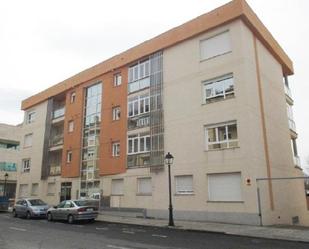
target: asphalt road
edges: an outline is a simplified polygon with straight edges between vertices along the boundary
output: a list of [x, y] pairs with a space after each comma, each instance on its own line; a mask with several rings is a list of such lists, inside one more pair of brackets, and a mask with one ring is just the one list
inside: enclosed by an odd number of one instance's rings
[[10, 213], [0, 213], [0, 249], [32, 249], [36, 248], [49, 249], [123, 249], [184, 249], [188, 248], [199, 249], [266, 249], [275, 248], [282, 249], [286, 248], [301, 249], [309, 249], [309, 243], [303, 243], [243, 237], [214, 233], [196, 232], [185, 231], [165, 228], [157, 228], [100, 222], [88, 223], [84, 222], [71, 225], [64, 222], [48, 222], [42, 219], [30, 220], [19, 218], [13, 218]]

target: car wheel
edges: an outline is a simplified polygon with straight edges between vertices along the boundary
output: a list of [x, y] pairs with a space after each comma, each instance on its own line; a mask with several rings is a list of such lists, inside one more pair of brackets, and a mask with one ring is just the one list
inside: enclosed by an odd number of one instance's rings
[[26, 215], [26, 219], [31, 219], [31, 213], [28, 211]]
[[74, 222], [74, 217], [71, 215], [69, 215], [67, 219], [69, 224], [73, 224]]
[[15, 217], [17, 217], [17, 214], [15, 208], [12, 212], [12, 216]]
[[47, 213], [47, 220], [49, 221], [53, 221], [53, 218], [51, 213]]
[[89, 219], [89, 223], [91, 223], [95, 222], [95, 219]]

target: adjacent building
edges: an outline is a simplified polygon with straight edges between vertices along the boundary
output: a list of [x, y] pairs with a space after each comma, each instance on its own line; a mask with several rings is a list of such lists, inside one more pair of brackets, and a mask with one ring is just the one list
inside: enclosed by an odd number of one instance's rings
[[[122, 208], [144, 208], [148, 217], [167, 217], [168, 195], [167, 171], [164, 165], [164, 155], [170, 151], [175, 158], [172, 167], [173, 199], [176, 219], [204, 220], [251, 224], [292, 223], [295, 216], [302, 225], [308, 222], [304, 186], [295, 182], [288, 185], [289, 191], [277, 187], [269, 178], [302, 176], [296, 145], [297, 135], [292, 113], [293, 100], [290, 94], [288, 77], [293, 74], [293, 65], [290, 59], [245, 1], [235, 0], [229, 3], [130, 49], [53, 86], [23, 101], [22, 108], [25, 112], [21, 149], [21, 167], [17, 192], [19, 197], [37, 196], [54, 205], [62, 200], [89, 196], [100, 192], [107, 206]], [[259, 178], [268, 178], [263, 184], [262, 197], [257, 194]], [[298, 202], [297, 209], [286, 204], [281, 205], [287, 197], [291, 203]]]
[[16, 198], [15, 197], [17, 181], [17, 171], [19, 168], [20, 162], [19, 157], [20, 143], [21, 125], [16, 126], [4, 124], [0, 123], [0, 196], [5, 195], [12, 199]]

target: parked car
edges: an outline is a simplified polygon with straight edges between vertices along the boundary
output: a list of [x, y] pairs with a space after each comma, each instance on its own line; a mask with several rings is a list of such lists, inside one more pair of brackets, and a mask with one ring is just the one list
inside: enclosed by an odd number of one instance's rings
[[22, 199], [18, 200], [14, 206], [13, 205], [12, 213], [14, 217], [20, 216], [25, 217], [29, 219], [33, 217], [46, 217], [47, 211], [49, 208], [48, 204], [47, 204], [40, 199], [26, 198], [28, 199]]
[[57, 220], [66, 220], [71, 224], [78, 220], [86, 220], [93, 221], [97, 218], [98, 214], [98, 208], [95, 202], [94, 202], [90, 200], [65, 200], [67, 201], [63, 201], [58, 205], [47, 210], [47, 217], [48, 221]]

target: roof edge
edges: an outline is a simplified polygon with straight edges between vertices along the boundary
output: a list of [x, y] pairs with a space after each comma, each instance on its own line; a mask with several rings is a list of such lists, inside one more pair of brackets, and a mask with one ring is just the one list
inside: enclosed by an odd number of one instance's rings
[[22, 101], [21, 109], [26, 110], [60, 93], [68, 90], [74, 87], [120, 67], [124, 66], [152, 53], [167, 48], [205, 32], [225, 24], [239, 18], [241, 18], [245, 23], [281, 64], [283, 69], [284, 74], [289, 75], [293, 74], [293, 65], [290, 59], [250, 7], [245, 0], [234, 0], [185, 23], [169, 30], [155, 37], [129, 49], [81, 72], [49, 88]]

